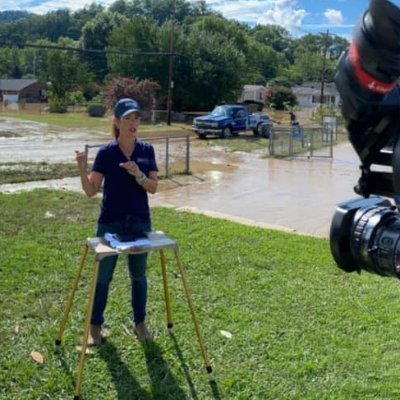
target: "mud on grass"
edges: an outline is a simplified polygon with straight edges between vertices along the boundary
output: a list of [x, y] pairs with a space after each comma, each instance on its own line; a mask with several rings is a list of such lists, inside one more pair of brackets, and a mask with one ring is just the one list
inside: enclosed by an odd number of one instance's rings
[[75, 163], [52, 163], [40, 162], [36, 163], [32, 162], [10, 162], [8, 163], [0, 163], [0, 184], [18, 183], [43, 180], [55, 179], [59, 179], [67, 177], [79, 176], [79, 172]]

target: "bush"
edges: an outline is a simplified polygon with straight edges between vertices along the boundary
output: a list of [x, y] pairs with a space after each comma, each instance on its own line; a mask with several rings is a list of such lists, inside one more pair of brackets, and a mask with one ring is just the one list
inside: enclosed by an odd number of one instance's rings
[[90, 102], [87, 109], [88, 114], [92, 117], [102, 117], [104, 116], [106, 112], [106, 108], [103, 104], [96, 102]]
[[49, 99], [49, 109], [50, 113], [66, 113], [67, 111], [67, 106], [66, 101], [57, 97], [53, 97]]
[[157, 83], [148, 79], [140, 80], [137, 78], [132, 79], [124, 77], [113, 78], [108, 84], [107, 87], [106, 104], [112, 109], [117, 101], [126, 97], [135, 99], [140, 105], [143, 110], [149, 110], [153, 108], [155, 100], [155, 93], [161, 89], [160, 85]]
[[276, 109], [277, 110], [282, 110], [293, 107], [297, 104], [297, 100], [291, 89], [284, 86], [272, 86], [269, 91], [269, 94], [266, 101], [267, 105]]
[[85, 105], [86, 101], [86, 100], [82, 92], [78, 90], [70, 93], [69, 93], [68, 97], [68, 101], [69, 105], [77, 106], [81, 106]]

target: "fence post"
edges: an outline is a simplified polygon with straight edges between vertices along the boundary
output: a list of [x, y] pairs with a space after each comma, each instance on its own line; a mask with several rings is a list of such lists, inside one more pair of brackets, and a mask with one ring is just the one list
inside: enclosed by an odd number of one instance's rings
[[309, 130], [311, 131], [310, 140], [310, 157], [313, 157], [314, 145], [314, 129]]
[[186, 169], [185, 173], [188, 174], [189, 174], [190, 170], [190, 139], [188, 134], [186, 137]]
[[168, 178], [169, 176], [169, 137], [167, 137], [166, 140], [166, 147], [165, 170], [165, 177]]
[[289, 131], [289, 156], [293, 156], [293, 141], [294, 131], [292, 127]]
[[275, 134], [273, 126], [270, 131], [268, 142], [268, 147], [269, 153], [270, 155], [274, 155], [274, 138]]
[[85, 144], [85, 151], [86, 167], [86, 173], [88, 173], [88, 164], [87, 159], [88, 161], [89, 145], [87, 144]]

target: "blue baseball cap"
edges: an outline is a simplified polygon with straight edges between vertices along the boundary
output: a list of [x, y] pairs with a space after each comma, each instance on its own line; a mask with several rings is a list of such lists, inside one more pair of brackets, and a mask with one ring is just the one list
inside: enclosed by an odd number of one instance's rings
[[116, 104], [114, 108], [114, 113], [115, 117], [120, 118], [126, 117], [127, 116], [135, 112], [140, 114], [141, 110], [140, 106], [139, 105], [136, 101], [130, 98], [123, 98], [125, 99], [120, 99]]

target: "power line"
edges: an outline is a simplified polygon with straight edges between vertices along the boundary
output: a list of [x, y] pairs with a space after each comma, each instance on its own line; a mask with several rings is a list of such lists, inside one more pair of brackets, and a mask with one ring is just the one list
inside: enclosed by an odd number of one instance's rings
[[8, 41], [4, 41], [0, 40], [0, 47], [12, 47], [25, 48], [23, 47], [56, 50], [60, 50], [73, 51], [83, 53], [88, 53], [111, 54], [131, 56], [137, 55], [152, 56], [180, 57], [187, 57], [185, 55], [173, 52], [164, 52], [142, 51], [125, 51], [109, 49], [85, 49], [66, 46], [56, 45], [30, 44], [32, 43], [12, 43]]

